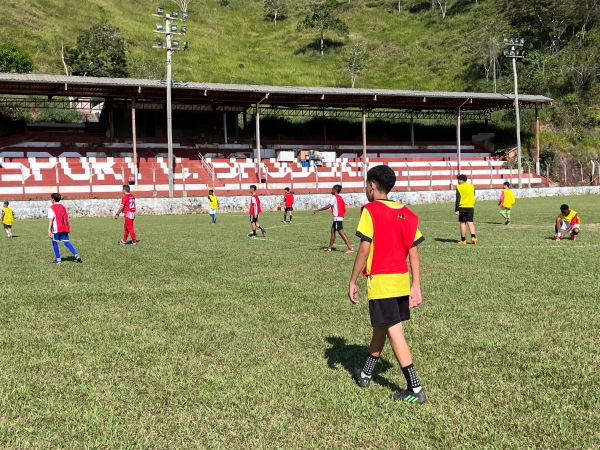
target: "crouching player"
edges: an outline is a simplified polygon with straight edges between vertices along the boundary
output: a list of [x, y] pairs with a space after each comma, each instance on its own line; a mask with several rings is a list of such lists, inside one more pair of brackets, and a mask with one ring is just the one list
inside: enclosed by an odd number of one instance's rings
[[[368, 170], [365, 190], [369, 203], [364, 206], [356, 234], [361, 240], [349, 283], [349, 298], [353, 304], [358, 305], [358, 289], [356, 282], [361, 272], [367, 277], [367, 293], [371, 323], [373, 328], [372, 337], [364, 367], [354, 369], [354, 374], [360, 387], [365, 388], [369, 387], [373, 372], [388, 337], [407, 383], [407, 389], [396, 392], [393, 396], [394, 400], [422, 404], [427, 400], [414, 367], [411, 352], [405, 339], [402, 322], [410, 319], [410, 308], [417, 306], [421, 302], [420, 279], [420, 264], [418, 246], [424, 239], [418, 228], [418, 217], [405, 206], [388, 199], [387, 195], [395, 185], [396, 177], [393, 170], [387, 166], [381, 165]], [[408, 270], [407, 256], [409, 260], [413, 283], [411, 287]]]
[[555, 240], [558, 241], [562, 240], [567, 234], [570, 234], [570, 239], [575, 240], [577, 235], [580, 233], [580, 228], [581, 222], [577, 212], [573, 210], [571, 210], [567, 204], [564, 204], [559, 207], [561, 212], [556, 219], [555, 228]]

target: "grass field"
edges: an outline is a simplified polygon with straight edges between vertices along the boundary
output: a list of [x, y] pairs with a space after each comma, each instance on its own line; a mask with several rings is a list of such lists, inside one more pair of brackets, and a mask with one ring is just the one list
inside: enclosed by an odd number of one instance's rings
[[[337, 252], [325, 253], [331, 219], [328, 213], [295, 212], [293, 225], [282, 224], [280, 213], [263, 213], [261, 223], [269, 228], [267, 239], [247, 239], [248, 226], [246, 214], [221, 214], [213, 227], [207, 215], [171, 216], [140, 216], [136, 222], [140, 246], [118, 246], [123, 222], [107, 218], [72, 219], [72, 241], [84, 259], [83, 265], [68, 261], [55, 267], [44, 220], [16, 221], [13, 240], [0, 237], [2, 293], [0, 297], [0, 448], [381, 448], [546, 448], [551, 449], [598, 448], [600, 440], [599, 346], [600, 318], [598, 259], [600, 244], [600, 213], [597, 196], [518, 200], [511, 225], [504, 226], [493, 202], [480, 202], [477, 207], [478, 246], [457, 247], [458, 227], [452, 205], [414, 205], [426, 240], [421, 247], [423, 304], [415, 310], [405, 329], [428, 400], [423, 406], [393, 403], [390, 395], [405, 383], [390, 348], [386, 346], [370, 390], [360, 390], [350, 377], [351, 368], [364, 362], [370, 333], [366, 300], [354, 308], [347, 299], [346, 290], [354, 255], [344, 255], [341, 241]], [[583, 230], [577, 241], [551, 241], [553, 219], [563, 201], [582, 214]], [[348, 211], [345, 229], [352, 235], [358, 222], [358, 209]]]

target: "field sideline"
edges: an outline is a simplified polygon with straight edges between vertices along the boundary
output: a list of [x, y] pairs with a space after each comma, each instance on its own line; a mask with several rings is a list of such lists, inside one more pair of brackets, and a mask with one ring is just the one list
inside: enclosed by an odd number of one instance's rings
[[[336, 241], [338, 251], [324, 253], [332, 217], [326, 212], [296, 211], [293, 224], [281, 224], [282, 213], [262, 213], [260, 223], [269, 229], [266, 238], [248, 239], [249, 226], [247, 214], [220, 214], [214, 226], [208, 215], [139, 216], [135, 225], [141, 243], [136, 247], [116, 245], [122, 234], [123, 218], [73, 218], [71, 239], [85, 263], [76, 265], [63, 247], [63, 264], [54, 267], [46, 220], [15, 221], [13, 239], [0, 236], [2, 294], [0, 298], [0, 447], [4, 449], [37, 448], [411, 448], [598, 448], [600, 415], [600, 282], [597, 275], [600, 244], [600, 211], [597, 195], [518, 199], [510, 226], [504, 226], [495, 202], [479, 202], [475, 211], [478, 245], [457, 246], [458, 226], [452, 204], [414, 205], [426, 241], [421, 245], [423, 304], [416, 309], [405, 330], [429, 402], [422, 406], [393, 403], [390, 395], [405, 382], [389, 346], [385, 348], [370, 390], [360, 390], [349, 375], [353, 367], [363, 363], [370, 337], [367, 303], [354, 308], [347, 299], [347, 284], [355, 255], [345, 255], [342, 239]], [[582, 215], [582, 231], [577, 241], [553, 242], [553, 223], [561, 203], [567, 203]], [[350, 209], [343, 224], [354, 245], [359, 209]]]

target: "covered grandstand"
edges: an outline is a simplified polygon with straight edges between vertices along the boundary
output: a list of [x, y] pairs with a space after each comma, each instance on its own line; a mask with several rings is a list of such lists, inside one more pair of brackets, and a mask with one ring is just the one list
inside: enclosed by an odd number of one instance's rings
[[[279, 192], [286, 185], [298, 192], [326, 192], [334, 183], [342, 183], [346, 192], [362, 190], [365, 171], [374, 164], [388, 164], [396, 171], [399, 179], [398, 188], [406, 190], [451, 188], [457, 173], [464, 172], [480, 187], [500, 186], [506, 179], [516, 178], [516, 171], [494, 156], [485, 133], [468, 140], [461, 139], [461, 120], [489, 122], [492, 112], [514, 107], [514, 95], [499, 94], [409, 91], [371, 89], [263, 86], [183, 82], [175, 82], [172, 86], [175, 184], [175, 195], [200, 195], [213, 187], [220, 195], [234, 195], [246, 191], [250, 184], [260, 184], [263, 191]], [[80, 124], [51, 125], [31, 124], [22, 134], [0, 137], [0, 198], [39, 198], [57, 190], [71, 197], [117, 196], [123, 183], [129, 183], [138, 195], [168, 195], [168, 167], [166, 129], [166, 87], [164, 81], [22, 74], [0, 74], [0, 106], [81, 108], [87, 121]], [[260, 119], [263, 115], [322, 117], [323, 129], [321, 138], [312, 140], [260, 139]], [[414, 122], [429, 119], [448, 119], [456, 122], [456, 140], [452, 142], [415, 141]], [[368, 135], [367, 120], [379, 118], [410, 122], [410, 132], [403, 141], [373, 141]], [[328, 140], [327, 120], [336, 117], [355, 118], [362, 120], [361, 141]], [[520, 107], [535, 109], [537, 154], [539, 159], [539, 109], [553, 101], [545, 96], [519, 96]], [[537, 174], [524, 175], [524, 183], [540, 184], [545, 180]], [[310, 155], [319, 155], [317, 164], [311, 159]]]

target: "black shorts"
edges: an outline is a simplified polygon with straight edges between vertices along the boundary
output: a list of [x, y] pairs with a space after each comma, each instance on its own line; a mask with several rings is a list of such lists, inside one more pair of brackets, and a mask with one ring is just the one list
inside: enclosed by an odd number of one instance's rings
[[293, 207], [285, 207], [284, 211], [287, 212], [289, 212], [293, 211]]
[[250, 223], [258, 223], [258, 215], [254, 216], [251, 215], [250, 218]]
[[4, 228], [4, 229], [8, 229], [12, 228], [12, 225], [3, 224]]
[[409, 296], [406, 296], [373, 300], [369, 300], [369, 310], [372, 327], [388, 327], [410, 319]]
[[338, 231], [338, 232], [343, 230], [343, 221], [334, 221], [332, 225], [332, 228], [335, 230], [333, 231]]
[[473, 222], [474, 222], [474, 211], [475, 210], [472, 209], [468, 210], [459, 210], [458, 221], [462, 223]]

